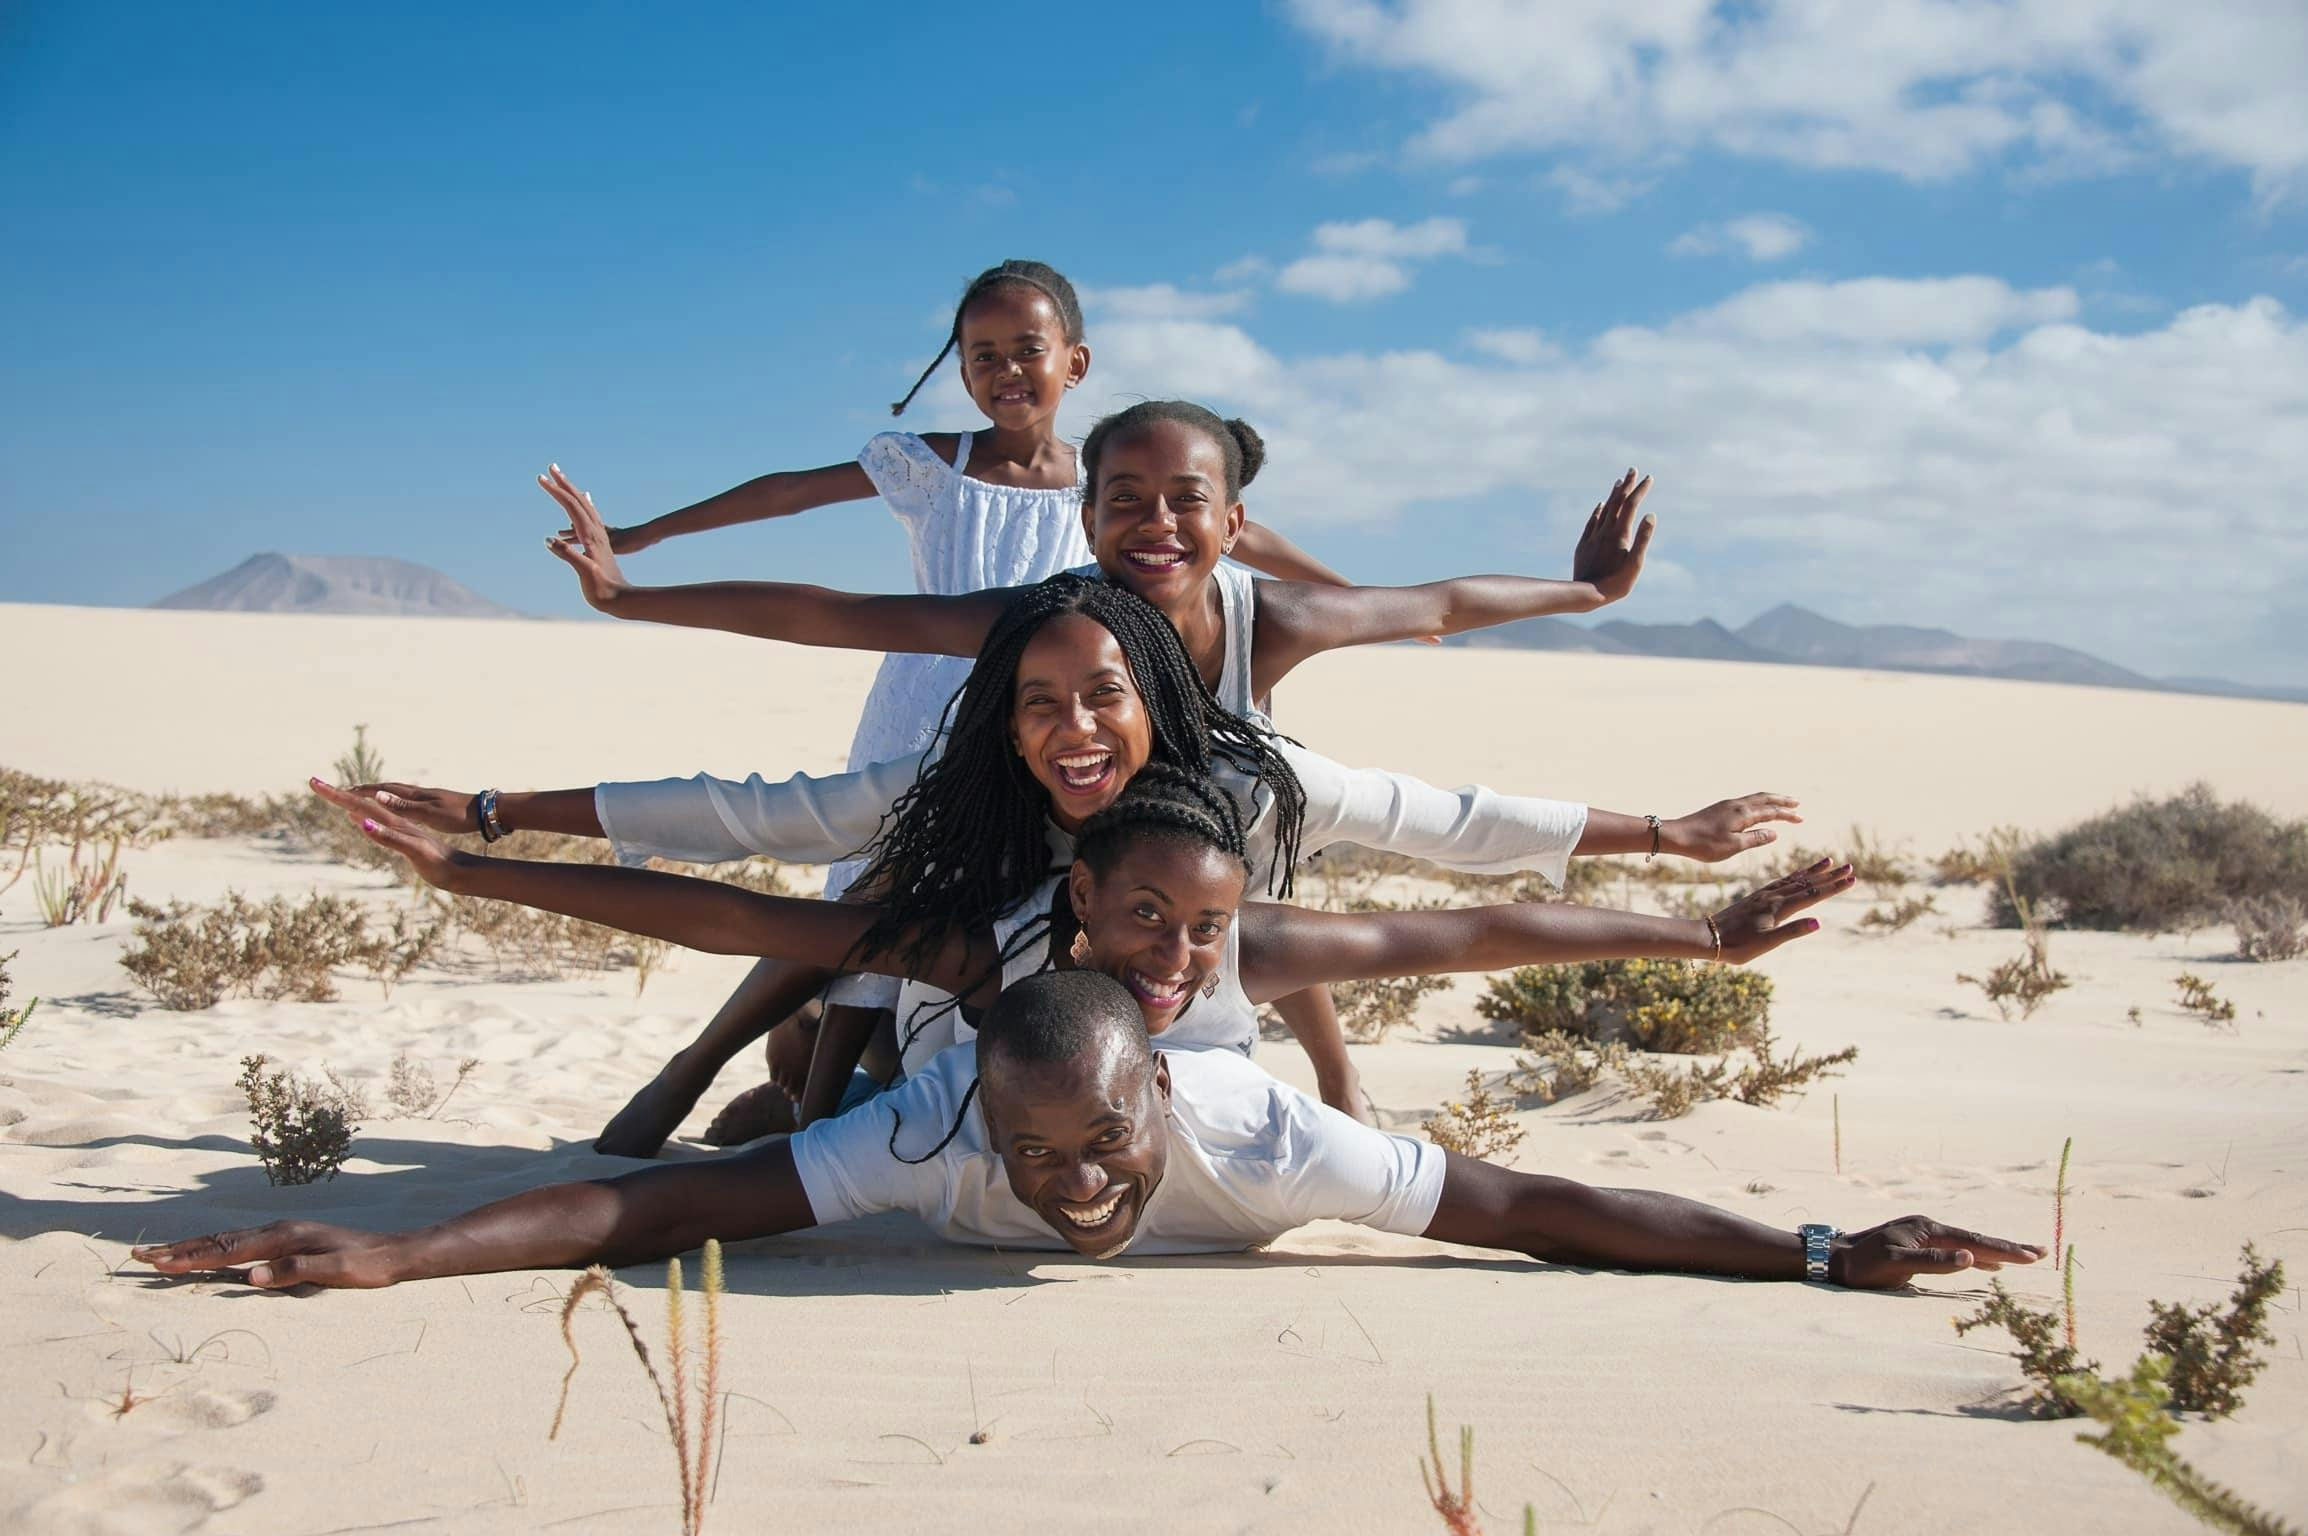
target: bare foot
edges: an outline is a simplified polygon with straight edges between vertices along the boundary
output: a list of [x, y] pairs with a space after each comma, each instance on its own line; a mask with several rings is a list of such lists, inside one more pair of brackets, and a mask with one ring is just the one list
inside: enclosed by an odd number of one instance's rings
[[640, 1158], [653, 1158], [694, 1107], [711, 1080], [695, 1081], [684, 1054], [677, 1053], [660, 1073], [634, 1095], [625, 1107], [614, 1115], [597, 1138], [593, 1148], [602, 1154]]
[[773, 1083], [764, 1083], [739, 1093], [709, 1124], [700, 1139], [711, 1145], [729, 1147], [777, 1133], [794, 1131], [797, 1125], [795, 1107], [783, 1090]]

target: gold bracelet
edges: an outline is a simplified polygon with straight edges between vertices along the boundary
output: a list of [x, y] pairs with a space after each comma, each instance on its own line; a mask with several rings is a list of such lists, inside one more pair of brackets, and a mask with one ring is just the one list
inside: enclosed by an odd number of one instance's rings
[[1703, 920], [1709, 933], [1712, 946], [1709, 963], [1721, 963], [1723, 945], [1720, 932], [1712, 915], [1703, 915]]

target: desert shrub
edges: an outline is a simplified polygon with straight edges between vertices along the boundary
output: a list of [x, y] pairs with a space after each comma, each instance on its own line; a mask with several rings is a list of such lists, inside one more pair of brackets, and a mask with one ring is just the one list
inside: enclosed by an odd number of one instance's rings
[[1955, 1320], [1954, 1327], [1959, 1336], [1984, 1327], [2001, 1327], [2017, 1346], [2012, 1353], [2032, 1388], [2022, 1404], [2037, 1418], [2063, 1418], [2078, 1416], [2082, 1411], [2061, 1381], [2081, 1373], [2097, 1378], [2098, 1362], [2081, 1359], [2074, 1347], [2064, 1341], [2061, 1314], [2024, 1305], [2006, 1290], [2000, 1277], [1991, 1278], [1991, 1297], [1976, 1314]]
[[1512, 1118], [1512, 1103], [1492, 1096], [1479, 1070], [1468, 1071], [1464, 1100], [1447, 1103], [1422, 1123], [1422, 1131], [1433, 1144], [1468, 1157], [1489, 1160], [1511, 1153], [1526, 1137], [1523, 1128]]
[[247, 1098], [252, 1122], [251, 1143], [272, 1185], [299, 1185], [332, 1180], [349, 1156], [360, 1105], [339, 1079], [319, 1083], [281, 1071], [265, 1071], [269, 1058], [259, 1054], [243, 1058], [239, 1084]]
[[2022, 924], [2014, 897], [2045, 907], [2054, 920], [2069, 926], [2154, 932], [2172, 931], [2219, 921], [2233, 901], [2285, 897], [2308, 902], [2308, 822], [2282, 822], [2254, 805], [2217, 801], [2208, 786], [2200, 784], [2160, 803], [2141, 799], [2020, 849], [2012, 861], [2009, 889], [1994, 902], [1995, 920], [2004, 927]]
[[1980, 884], [1999, 885], [2003, 883], [2014, 858], [2027, 839], [2018, 828], [2006, 825], [1993, 828], [1981, 837], [1977, 846], [1964, 839], [1931, 861], [1934, 881], [1938, 885]]
[[446, 1092], [441, 1091], [431, 1070], [404, 1053], [399, 1053], [390, 1064], [386, 1100], [396, 1116], [403, 1118], [434, 1118], [480, 1063], [479, 1058], [465, 1058], [459, 1062], [454, 1079]]
[[373, 932], [364, 909], [347, 899], [315, 893], [300, 904], [278, 896], [260, 904], [229, 890], [221, 901], [205, 906], [173, 901], [165, 909], [132, 899], [129, 909], [136, 920], [132, 944], [120, 963], [130, 976], [166, 1008], [190, 1011], [209, 1007], [228, 995], [324, 1002], [335, 998], [334, 972], [347, 967], [365, 970], [387, 988], [435, 950], [444, 928], [439, 919], [421, 925], [398, 913], [389, 932]]
[[2048, 956], [2048, 931], [2039, 911], [2028, 899], [2008, 890], [2006, 896], [2024, 925], [2023, 953], [1996, 965], [1984, 978], [1958, 972], [1956, 980], [1979, 987], [2007, 1022], [2016, 1008], [2022, 1020], [2031, 1016], [2047, 997], [2072, 985], [2070, 979], [2051, 965]]
[[0, 957], [0, 1050], [6, 1049], [15, 1039], [35, 1012], [39, 1001], [37, 997], [21, 1008], [11, 1008], [7, 1006], [10, 989], [8, 963], [16, 957], [16, 951]]
[[[1869, 834], [1865, 828], [1855, 824], [1851, 827], [1841, 855], [1842, 861], [1850, 864], [1858, 881], [1879, 887], [1903, 885], [1915, 878], [1915, 871], [1900, 854]], [[1808, 867], [1808, 861], [1795, 869]]]
[[2242, 1392], [2265, 1366], [2256, 1348], [2275, 1342], [2266, 1320], [2268, 1309], [2284, 1287], [2283, 1262], [2263, 1263], [2254, 1245], [2245, 1244], [2237, 1284], [2224, 1311], [2208, 1304], [2192, 1308], [2179, 1304], [2150, 1301], [2152, 1320], [2145, 1333], [2148, 1350], [2169, 1358], [2170, 1406], [2180, 1410], [2199, 1411], [2215, 1418], [2230, 1416], [2242, 1405]]
[[1346, 1038], [1357, 1043], [1380, 1043], [1392, 1029], [1412, 1023], [1420, 1000], [1427, 995], [1454, 986], [1450, 976], [1428, 975], [1338, 983], [1330, 985], [1332, 1000]]
[[2259, 962], [2290, 960], [2308, 953], [2308, 903], [2287, 894], [2231, 903], [2227, 917], [2237, 930], [2238, 958]]
[[1515, 1071], [1507, 1078], [1510, 1091], [1549, 1103], [1587, 1089], [1607, 1074], [1617, 1075], [1633, 1092], [1647, 1099], [1652, 1119], [1676, 1119], [1701, 1102], [1724, 1098], [1763, 1108], [1858, 1059], [1856, 1046], [1820, 1056], [1804, 1056], [1795, 1048], [1779, 1055], [1768, 1029], [1760, 1026], [1748, 1060], [1734, 1070], [1728, 1055], [1710, 1064], [1677, 1064], [1651, 1059], [1618, 1041], [1596, 1043], [1558, 1029], [1527, 1037], [1528, 1053], [1517, 1055]]
[[2152, 1353], [2140, 1356], [2128, 1378], [2112, 1382], [2093, 1374], [2079, 1373], [2058, 1378], [2057, 1387], [2079, 1413], [2088, 1415], [2104, 1428], [2102, 1434], [2078, 1434], [2079, 1442], [2094, 1446], [2139, 1473], [2203, 1524], [2235, 1536], [2299, 1536], [2298, 1528], [2254, 1506], [2224, 1486], [2208, 1478], [2169, 1446], [2179, 1427], [2170, 1416], [2169, 1360]]
[[1516, 1024], [1527, 1037], [1557, 1031], [1596, 1042], [1622, 1040], [1644, 1050], [1686, 1054], [1722, 1052], [1758, 1040], [1767, 1017], [1772, 988], [1768, 976], [1727, 966], [1692, 966], [1672, 960], [1633, 959], [1525, 967], [1493, 980], [1476, 1009], [1485, 1018]]
[[2192, 973], [2183, 973], [2175, 979], [2179, 1005], [2184, 1011], [2194, 1014], [2211, 1027], [2233, 1026], [2237, 1012], [2234, 1002], [2219, 997], [2209, 983]]
[[1889, 907], [1871, 906], [1857, 922], [1860, 928], [1887, 934], [1900, 932], [1922, 917], [1937, 910], [1935, 897], [1928, 894], [1920, 897], [1908, 897]]

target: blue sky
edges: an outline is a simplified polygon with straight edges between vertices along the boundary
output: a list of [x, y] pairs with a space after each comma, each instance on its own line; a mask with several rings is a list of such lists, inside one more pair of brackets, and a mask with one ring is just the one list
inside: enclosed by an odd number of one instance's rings
[[[1771, 604], [2077, 644], [2142, 670], [2297, 683], [2308, 671], [2308, 532], [2291, 506], [2308, 465], [2308, 12], [2237, 2], [2147, 9], [2125, 0], [1521, 7], [1471, 0], [1184, 5], [997, 25], [977, 8], [553, 7], [84, 7], [28, 0], [0, 19], [0, 601], [142, 604], [265, 549], [401, 555], [534, 614], [582, 611], [540, 539], [555, 523], [529, 476], [558, 459], [616, 520], [638, 520], [761, 472], [850, 457], [938, 342], [960, 283], [1006, 255], [1052, 260], [1089, 292], [1094, 369], [1069, 426], [1136, 394], [1187, 393], [1248, 416], [1275, 445], [1252, 508], [1352, 574], [1400, 581], [1491, 569], [1559, 573], [1584, 507], [1630, 462], [1657, 473], [1658, 556], [1624, 618], [1744, 620]], [[635, 577], [780, 576], [883, 589], [906, 580], [895, 524], [862, 504], [670, 544], [632, 562]], [[917, 431], [972, 424], [950, 380], [908, 414]]]

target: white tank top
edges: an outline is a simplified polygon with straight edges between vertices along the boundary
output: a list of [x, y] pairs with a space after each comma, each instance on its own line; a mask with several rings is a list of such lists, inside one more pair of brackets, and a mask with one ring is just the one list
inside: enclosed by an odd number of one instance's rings
[[[1240, 983], [1240, 941], [1238, 924], [1229, 928], [1215, 992], [1194, 995], [1166, 1029], [1153, 1037], [1158, 1048], [1178, 1050], [1226, 1049], [1250, 1057], [1258, 1040], [1257, 1014]], [[975, 1039], [976, 1032], [948, 992], [910, 979], [900, 989], [896, 1010], [902, 1069], [910, 1077], [944, 1048]], [[998, 948], [1006, 951], [1029, 927], [1041, 929], [1003, 963], [1002, 986], [1006, 989], [1026, 977], [1052, 968], [1046, 919], [1066, 877], [1053, 876], [1034, 895], [995, 920], [994, 935]]]
[[[1257, 606], [1256, 577], [1246, 568], [1222, 559], [1212, 573], [1221, 604], [1223, 645], [1220, 676], [1212, 691], [1219, 704], [1230, 712], [1263, 725], [1272, 725], [1253, 693], [1252, 660]], [[1074, 568], [1070, 573], [1094, 579], [1109, 579], [1098, 565], [1091, 563]]]

